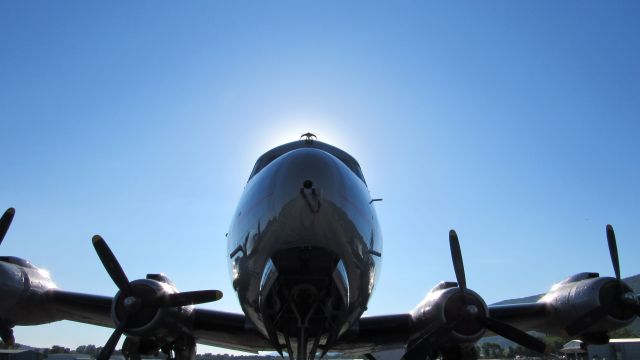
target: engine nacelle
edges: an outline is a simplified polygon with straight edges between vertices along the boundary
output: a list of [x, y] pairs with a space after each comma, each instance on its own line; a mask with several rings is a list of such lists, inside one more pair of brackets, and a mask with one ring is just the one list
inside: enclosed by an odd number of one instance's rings
[[29, 282], [25, 272], [19, 267], [8, 263], [0, 262], [0, 292], [2, 295], [0, 298], [0, 314], [7, 314], [8, 312], [18, 301], [22, 299], [29, 288]]
[[[572, 276], [568, 279], [553, 286], [551, 290], [538, 301], [548, 303], [558, 328], [564, 329], [574, 321], [590, 311], [604, 305], [607, 314], [604, 318], [588, 328], [581, 331], [582, 334], [593, 333], [604, 333], [627, 326], [637, 317], [628, 307], [620, 306], [620, 293], [633, 292], [629, 286], [610, 277], [599, 277], [594, 273], [583, 273]], [[569, 335], [560, 329], [559, 334], [564, 336]], [[619, 287], [622, 286], [622, 292]]]
[[455, 282], [441, 282], [430, 291], [422, 302], [410, 312], [413, 322], [412, 331], [414, 338], [430, 332], [434, 331], [441, 326], [448, 323], [458, 321], [458, 323], [447, 338], [447, 342], [453, 344], [459, 344], [474, 343], [480, 339], [486, 331], [483, 325], [471, 318], [466, 319], [461, 317], [465, 313], [464, 308], [470, 306], [476, 306], [479, 315], [489, 316], [488, 308], [484, 300], [474, 291], [467, 289], [465, 292], [466, 296], [464, 301], [462, 291]]
[[36, 267], [24, 259], [3, 255], [0, 259], [0, 299], [0, 320], [11, 325], [32, 325], [46, 323], [59, 320], [45, 300], [45, 292], [56, 287], [47, 271]]
[[[142, 303], [139, 310], [132, 314], [127, 315], [125, 303], [130, 300], [119, 291], [112, 301], [111, 317], [116, 327], [128, 316], [125, 333], [128, 337], [156, 341], [160, 343], [167, 343], [173, 341], [186, 331], [189, 331], [189, 327], [192, 321], [191, 315], [193, 311], [193, 306], [171, 307], [163, 307]], [[147, 279], [133, 280], [130, 285], [133, 296], [146, 299], [160, 299], [169, 294], [177, 293], [177, 290], [170, 281], [164, 281], [165, 277], [158, 278], [159, 275], [149, 275]], [[155, 277], [162, 281], [154, 280]]]

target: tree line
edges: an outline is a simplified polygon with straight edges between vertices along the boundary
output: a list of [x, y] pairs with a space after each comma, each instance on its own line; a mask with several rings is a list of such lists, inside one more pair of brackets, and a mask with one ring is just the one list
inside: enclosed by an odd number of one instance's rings
[[[476, 352], [479, 359], [514, 358], [518, 355], [526, 357], [539, 357], [540, 354], [518, 345], [514, 346], [504, 347], [498, 343], [486, 342], [476, 346]], [[554, 336], [545, 335], [540, 337], [551, 349], [551, 353], [559, 355], [562, 348], [569, 340]], [[609, 334], [611, 338], [635, 338], [639, 335], [630, 327], [626, 327], [612, 332]]]

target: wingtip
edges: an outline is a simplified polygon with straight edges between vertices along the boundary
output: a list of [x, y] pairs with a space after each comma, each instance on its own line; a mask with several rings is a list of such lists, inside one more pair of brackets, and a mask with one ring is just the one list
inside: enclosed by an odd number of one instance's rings
[[15, 208], [11, 207], [10, 207], [4, 212], [7, 214], [11, 215], [15, 215]]
[[99, 242], [103, 241], [103, 238], [101, 236], [96, 234], [97, 235], [92, 236], [92, 241], [94, 244]]

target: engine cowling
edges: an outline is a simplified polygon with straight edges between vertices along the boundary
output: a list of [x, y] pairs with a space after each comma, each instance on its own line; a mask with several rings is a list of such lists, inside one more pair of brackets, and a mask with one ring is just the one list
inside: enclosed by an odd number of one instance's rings
[[29, 282], [25, 272], [16, 265], [4, 262], [0, 262], [0, 291], [3, 295], [0, 299], [0, 314], [7, 314], [10, 309], [20, 300], [21, 300], [29, 288]]
[[[489, 314], [487, 305], [480, 295], [469, 289], [465, 290], [465, 297], [463, 301], [463, 292], [455, 282], [441, 282], [429, 292], [422, 302], [410, 312], [413, 320], [415, 337], [435, 330], [443, 325], [458, 322], [447, 338], [447, 342], [458, 344], [474, 343], [482, 337], [486, 330], [484, 326], [476, 320], [478, 314], [487, 318]], [[473, 316], [466, 316], [471, 312]]]
[[[54, 313], [45, 301], [45, 292], [57, 287], [46, 270], [38, 268], [25, 259], [13, 256], [0, 256], [0, 305], [0, 336], [6, 342], [14, 342], [11, 329], [15, 325], [36, 325], [62, 319]], [[0, 245], [9, 229], [15, 214], [15, 208], [8, 208], [0, 218]]]
[[1, 256], [0, 261], [0, 301], [0, 319], [13, 325], [36, 325], [62, 319], [52, 311], [51, 306], [47, 303], [44, 295], [48, 290], [57, 288], [47, 271], [37, 267], [23, 259], [10, 256]]
[[[105, 269], [119, 290], [112, 302], [111, 316], [115, 329], [98, 356], [98, 360], [108, 360], [113, 352], [121, 336], [126, 333], [128, 338], [133, 339], [140, 338], [146, 343], [154, 344], [163, 347], [163, 352], [170, 352], [177, 349], [171, 343], [186, 330], [191, 322], [189, 316], [193, 310], [192, 305], [215, 301], [222, 299], [222, 292], [217, 290], [207, 290], [184, 292], [178, 292], [172, 282], [165, 276], [161, 274], [150, 274], [147, 278], [130, 282], [114, 254], [101, 236], [95, 235], [92, 239], [93, 245]], [[192, 345], [186, 353], [195, 354], [195, 349]], [[127, 351], [134, 352], [133, 348], [129, 347]]]
[[[539, 300], [549, 304], [557, 324], [561, 329], [560, 334], [566, 336], [572, 336], [585, 333], [604, 333], [627, 326], [635, 320], [636, 316], [633, 310], [621, 304], [623, 300], [619, 294], [633, 294], [632, 289], [626, 284], [610, 277], [599, 277], [595, 274], [583, 273], [574, 276], [553, 286], [551, 290]], [[575, 334], [565, 330], [575, 321], [595, 309], [602, 309], [606, 314], [601, 320]]]
[[153, 298], [158, 299], [165, 298], [169, 295], [178, 293], [177, 289], [171, 284], [147, 278], [132, 281], [130, 285], [132, 294], [124, 295], [120, 290], [112, 300], [111, 317], [116, 327], [121, 325], [123, 320], [128, 317], [125, 333], [128, 337], [161, 340], [166, 343], [172, 341], [187, 329], [190, 322], [190, 316], [193, 311], [193, 306], [171, 307], [159, 307], [154, 305], [141, 303], [138, 311], [127, 313], [126, 307], [127, 302], [131, 301], [131, 296], [147, 299]]
[[548, 351], [545, 343], [521, 330], [490, 316], [488, 307], [482, 297], [466, 287], [466, 278], [458, 236], [454, 230], [449, 231], [449, 240], [453, 264], [456, 275], [456, 282], [442, 282], [432, 289], [425, 298], [411, 313], [414, 326], [407, 350], [403, 356], [403, 360], [422, 360], [427, 357], [434, 358], [438, 353], [461, 354], [484, 335], [487, 329], [532, 350], [542, 353]]

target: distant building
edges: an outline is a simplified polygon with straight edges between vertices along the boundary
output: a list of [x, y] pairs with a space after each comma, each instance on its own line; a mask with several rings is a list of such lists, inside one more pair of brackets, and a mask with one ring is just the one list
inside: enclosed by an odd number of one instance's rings
[[584, 360], [617, 360], [640, 359], [640, 338], [633, 338], [631, 339], [611, 339], [609, 344], [599, 345], [590, 345], [585, 347], [581, 341], [577, 340], [573, 340], [567, 343], [560, 351], [566, 355], [567, 359]]
[[72, 353], [57, 353], [55, 354], [50, 354], [47, 356], [47, 360], [92, 360], [95, 359], [91, 356], [86, 354]]
[[42, 360], [45, 358], [44, 354], [33, 350], [19, 349], [8, 349], [4, 350], [0, 350], [0, 360]]
[[572, 340], [564, 345], [560, 352], [565, 355], [567, 359], [574, 360], [584, 360], [588, 359], [587, 356], [587, 350], [585, 345], [579, 340]]

